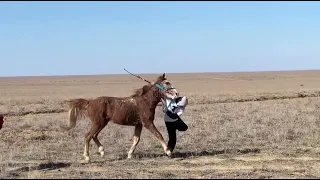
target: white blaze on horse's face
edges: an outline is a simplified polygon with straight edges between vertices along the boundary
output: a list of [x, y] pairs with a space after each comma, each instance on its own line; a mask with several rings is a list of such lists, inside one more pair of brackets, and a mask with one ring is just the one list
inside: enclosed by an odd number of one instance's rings
[[166, 89], [167, 89], [169, 90], [165, 92], [165, 94], [166, 98], [173, 99], [177, 98], [178, 96], [179, 98], [179, 94], [178, 91], [174, 88], [170, 82], [171, 81], [165, 80], [162, 82], [162, 86]]

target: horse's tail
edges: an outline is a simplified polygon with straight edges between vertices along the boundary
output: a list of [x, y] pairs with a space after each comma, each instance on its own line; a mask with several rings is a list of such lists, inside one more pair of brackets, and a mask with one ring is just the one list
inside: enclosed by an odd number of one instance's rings
[[85, 116], [87, 107], [90, 101], [82, 98], [78, 98], [80, 99], [72, 99], [64, 102], [68, 103], [69, 107], [69, 127], [66, 127], [62, 126], [60, 127], [66, 130], [69, 130], [75, 127], [76, 125], [77, 119], [83, 118]]

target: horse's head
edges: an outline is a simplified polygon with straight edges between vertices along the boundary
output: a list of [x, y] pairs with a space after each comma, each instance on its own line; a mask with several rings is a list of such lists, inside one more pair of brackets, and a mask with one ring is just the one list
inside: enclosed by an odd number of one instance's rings
[[172, 84], [166, 77], [165, 72], [164, 74], [158, 77], [155, 82], [153, 82], [150, 84], [145, 85], [141, 88], [135, 90], [135, 92], [130, 96], [133, 97], [142, 97], [142, 96], [146, 97], [150, 97], [151, 93], [156, 99], [160, 98], [159, 100], [160, 102], [160, 99], [174, 99], [178, 97], [179, 95], [178, 91], [174, 88]]
[[158, 89], [159, 87], [161, 94], [164, 96], [161, 98], [167, 98], [171, 99], [179, 97], [179, 93], [174, 87], [171, 82], [167, 79], [165, 72], [163, 75], [159, 76], [154, 84]]

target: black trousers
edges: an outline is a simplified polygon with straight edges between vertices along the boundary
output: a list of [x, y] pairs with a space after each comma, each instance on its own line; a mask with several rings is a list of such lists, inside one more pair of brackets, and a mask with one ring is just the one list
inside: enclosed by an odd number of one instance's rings
[[181, 131], [185, 131], [189, 128], [188, 127], [182, 120], [179, 116], [177, 116], [178, 120], [174, 122], [165, 122], [168, 133], [169, 139], [168, 143], [168, 147], [171, 152], [174, 150], [176, 143], [176, 130]]

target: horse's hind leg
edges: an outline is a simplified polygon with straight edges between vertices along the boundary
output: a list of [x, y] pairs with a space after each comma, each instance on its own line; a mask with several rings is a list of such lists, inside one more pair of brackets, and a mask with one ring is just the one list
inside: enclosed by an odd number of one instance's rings
[[167, 145], [166, 144], [162, 135], [157, 129], [153, 123], [153, 122], [149, 124], [146, 124], [144, 125], [146, 129], [147, 129], [157, 137], [157, 138], [160, 142], [165, 152], [168, 156], [171, 156], [171, 151], [169, 150]]
[[93, 122], [92, 123], [91, 128], [87, 134], [86, 134], [85, 138], [85, 142], [84, 153], [83, 155], [86, 162], [89, 162], [90, 161], [89, 154], [89, 146], [90, 142], [94, 135], [99, 129], [100, 128], [99, 124], [97, 124]]
[[100, 142], [97, 137], [98, 137], [98, 135], [104, 127], [108, 124], [108, 120], [104, 120], [106, 121], [103, 121], [100, 127], [94, 135], [93, 138], [94, 141], [98, 147], [98, 151], [100, 154], [102, 158], [104, 155], [104, 148], [102, 144]]
[[130, 159], [131, 158], [133, 153], [135, 150], [138, 143], [139, 143], [142, 130], [142, 124], [137, 124], [139, 125], [135, 125], [134, 133], [133, 142], [133, 143], [128, 153], [128, 157], [126, 158]]

